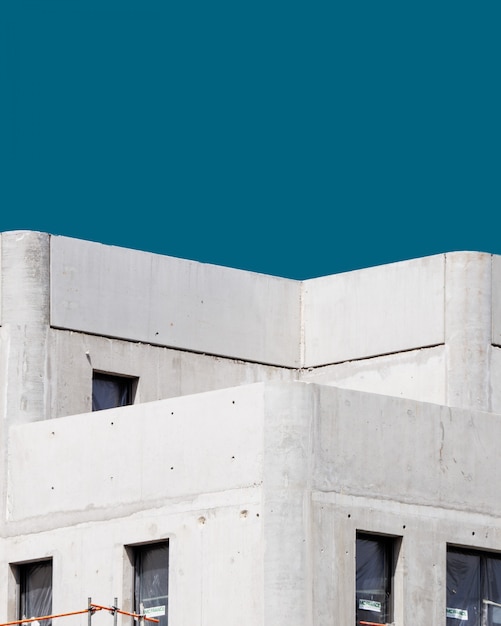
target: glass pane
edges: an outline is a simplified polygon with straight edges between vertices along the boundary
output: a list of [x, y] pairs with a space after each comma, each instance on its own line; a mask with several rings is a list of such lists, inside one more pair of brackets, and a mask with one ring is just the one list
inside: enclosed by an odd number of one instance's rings
[[481, 568], [481, 562], [480, 555], [466, 551], [449, 550], [447, 557], [447, 587], [446, 620], [447, 626], [481, 626], [481, 608], [480, 604], [481, 594], [480, 580]]
[[96, 374], [93, 376], [92, 399], [92, 410], [96, 411], [128, 405], [132, 403], [131, 392], [131, 379], [125, 378]]
[[[41, 617], [52, 614], [52, 561], [45, 561], [21, 566], [20, 575], [20, 619], [24, 618]], [[41, 626], [51, 626], [52, 619], [41, 622]]]
[[[160, 620], [159, 626], [167, 626], [168, 600], [168, 564], [169, 554], [167, 541], [162, 543], [143, 546], [136, 549], [135, 558], [135, 610], [138, 614], [142, 603], [146, 615]], [[153, 625], [156, 623], [147, 621], [144, 623]]]
[[492, 556], [486, 556], [484, 560], [485, 562], [481, 577], [482, 599], [488, 601], [483, 604], [482, 610], [486, 613], [486, 622], [488, 626], [501, 626], [501, 558]]
[[389, 613], [391, 588], [390, 566], [391, 560], [391, 541], [385, 538], [358, 537], [356, 544], [356, 607], [357, 625], [364, 622], [381, 623], [386, 623], [390, 621]]

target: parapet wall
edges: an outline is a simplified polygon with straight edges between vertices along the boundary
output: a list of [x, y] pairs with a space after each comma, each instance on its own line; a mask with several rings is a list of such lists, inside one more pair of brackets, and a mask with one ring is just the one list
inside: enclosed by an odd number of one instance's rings
[[[101, 352], [97, 346], [92, 355], [92, 367], [108, 371], [105, 362], [114, 363], [113, 372], [153, 379], [157, 373], [151, 369], [136, 372], [122, 355], [124, 343], [164, 348], [182, 353], [225, 359], [227, 368], [240, 369], [243, 362], [255, 369], [228, 379], [237, 383], [281, 378], [279, 370], [298, 378], [393, 395], [397, 395], [490, 411], [501, 408], [501, 394], [495, 381], [501, 366], [500, 351], [494, 347], [501, 344], [501, 257], [475, 252], [456, 252], [415, 259], [301, 282], [70, 238], [25, 231], [2, 233], [2, 280], [0, 295], [3, 346], [0, 375], [9, 380], [10, 414], [16, 414], [18, 397], [26, 397], [21, 409], [32, 421], [36, 415], [60, 415], [69, 404], [54, 401], [62, 389], [47, 384], [61, 362], [60, 355], [50, 354], [46, 329], [49, 322], [53, 330], [123, 342]], [[145, 399], [159, 399], [179, 393], [220, 388], [221, 366], [216, 377], [203, 375], [208, 365], [206, 359], [182, 374], [205, 382], [198, 385], [156, 383]], [[85, 407], [85, 398], [72, 406]], [[64, 362], [77, 358], [72, 352]], [[13, 385], [16, 371], [20, 381]]]
[[433, 346], [444, 343], [445, 306], [445, 272], [446, 254], [428, 257], [303, 281], [304, 314], [304, 367], [312, 367], [406, 351], [418, 348]]
[[292, 367], [300, 367], [300, 325], [299, 282], [275, 277], [90, 242], [51, 236], [51, 324], [56, 327], [84, 332], [257, 362]]
[[[501, 258], [484, 253], [466, 252], [442, 254], [307, 280], [302, 282], [60, 236], [39, 237], [41, 247], [50, 245], [50, 324], [57, 328], [291, 368], [315, 367], [444, 344], [447, 339], [447, 308], [457, 308], [457, 291], [468, 291], [469, 308], [482, 296], [482, 305], [492, 309], [492, 343], [501, 344]], [[28, 231], [2, 233], [11, 250], [14, 241], [39, 234]], [[468, 310], [463, 307], [455, 313], [459, 323], [467, 322]], [[484, 290], [485, 277], [492, 288], [492, 296]], [[10, 269], [8, 257], [3, 266]]]

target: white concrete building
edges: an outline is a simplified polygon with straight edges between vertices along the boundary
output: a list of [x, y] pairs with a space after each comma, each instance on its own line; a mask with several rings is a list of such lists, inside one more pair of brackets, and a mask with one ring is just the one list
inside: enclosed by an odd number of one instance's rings
[[0, 335], [1, 495], [0, 624], [68, 613], [39, 623], [53, 626], [132, 624], [131, 612], [170, 626], [342, 626], [390, 622], [400, 626], [489, 626], [501, 623], [501, 489], [501, 257], [477, 252], [449, 253], [303, 281], [296, 281], [37, 232], [19, 231], [1, 233]]

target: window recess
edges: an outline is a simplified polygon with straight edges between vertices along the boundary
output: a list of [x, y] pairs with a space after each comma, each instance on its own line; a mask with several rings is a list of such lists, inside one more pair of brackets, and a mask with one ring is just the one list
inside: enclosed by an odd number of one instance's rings
[[133, 604], [135, 613], [140, 615], [143, 608], [145, 616], [159, 619], [159, 626], [168, 626], [168, 589], [169, 567], [169, 545], [167, 541], [133, 546], [134, 572], [134, 599]]
[[386, 624], [392, 621], [393, 617], [392, 590], [392, 584], [395, 554], [395, 539], [391, 537], [361, 533], [357, 533], [356, 544], [356, 625]]
[[501, 555], [475, 550], [449, 547], [447, 551], [447, 585], [446, 622], [447, 626], [501, 626]]
[[133, 377], [129, 377], [94, 371], [92, 381], [92, 411], [96, 411], [124, 406], [133, 404], [138, 379]]
[[[17, 619], [21, 619], [47, 616], [52, 614], [52, 559], [47, 559], [33, 562], [25, 563], [13, 566], [13, 569], [18, 589], [18, 602]], [[53, 620], [45, 620], [41, 623], [45, 626], [51, 626]]]

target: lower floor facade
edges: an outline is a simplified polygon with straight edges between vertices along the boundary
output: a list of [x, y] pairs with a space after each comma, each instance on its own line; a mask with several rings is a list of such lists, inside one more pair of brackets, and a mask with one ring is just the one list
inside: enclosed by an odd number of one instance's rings
[[501, 497], [496, 483], [501, 469], [496, 447], [501, 435], [501, 416], [314, 384], [276, 381], [13, 426], [6, 446], [3, 512], [0, 545], [0, 625], [50, 616], [39, 623], [102, 626], [145, 621], [166, 626], [252, 626], [320, 626], [389, 624], [408, 625], [483, 626], [501, 623]]

